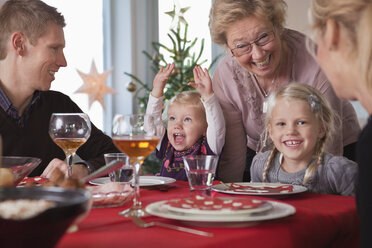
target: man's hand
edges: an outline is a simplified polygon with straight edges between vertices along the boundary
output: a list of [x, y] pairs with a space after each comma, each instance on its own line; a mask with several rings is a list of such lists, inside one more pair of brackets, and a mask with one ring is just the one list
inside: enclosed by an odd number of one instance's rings
[[[43, 172], [41, 176], [43, 177], [50, 178], [54, 170], [57, 168], [63, 173], [64, 173], [66, 179], [68, 176], [68, 164], [63, 161], [59, 159], [56, 158], [51, 161]], [[81, 164], [73, 164], [72, 167], [72, 175], [73, 175], [79, 178], [82, 178], [89, 174], [89, 170], [88, 169], [85, 165]]]

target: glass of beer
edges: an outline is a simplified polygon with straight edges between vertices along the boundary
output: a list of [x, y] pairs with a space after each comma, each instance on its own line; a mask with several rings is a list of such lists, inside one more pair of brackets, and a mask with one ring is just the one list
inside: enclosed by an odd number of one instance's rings
[[68, 165], [68, 176], [70, 177], [72, 174], [72, 164], [73, 158], [78, 148], [86, 142], [90, 136], [91, 130], [91, 123], [87, 114], [83, 113], [53, 113], [50, 120], [49, 125], [49, 134], [52, 139], [64, 152], [66, 156], [66, 162]]
[[119, 215], [132, 216], [130, 215], [139, 216], [144, 216], [145, 214], [140, 201], [139, 182], [139, 171], [144, 160], [150, 153], [154, 151], [163, 133], [164, 128], [160, 115], [140, 114], [133, 114], [129, 115], [116, 115], [113, 122], [113, 128], [112, 137], [114, 143], [119, 150], [129, 156], [130, 164], [134, 168], [133, 173], [133, 181], [134, 193], [133, 204], [131, 208], [120, 212]]

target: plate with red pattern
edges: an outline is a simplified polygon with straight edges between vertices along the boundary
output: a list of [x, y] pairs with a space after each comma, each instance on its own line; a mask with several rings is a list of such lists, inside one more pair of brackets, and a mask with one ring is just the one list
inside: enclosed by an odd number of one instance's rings
[[255, 195], [264, 195], [271, 196], [282, 195], [295, 194], [307, 191], [306, 187], [300, 185], [296, 185], [276, 183], [261, 183], [257, 182], [253, 183], [246, 183], [240, 182], [238, 183], [224, 183], [213, 185], [212, 188], [215, 191], [228, 194], [232, 194]]
[[[176, 181], [174, 178], [157, 176], [140, 176], [139, 178], [139, 182], [140, 186], [156, 186], [161, 185], [170, 184]], [[101, 177], [99, 178], [94, 179], [88, 182], [91, 184], [94, 185], [102, 185], [111, 182], [109, 177]]]
[[[184, 221], [191, 225], [202, 226], [206, 226], [241, 227], [255, 225], [257, 222], [267, 220], [281, 218], [295, 214], [296, 210], [292, 205], [281, 202], [267, 200], [262, 206], [266, 204], [271, 207], [266, 211], [252, 213], [237, 212], [233, 214], [226, 213], [218, 214], [219, 210], [214, 214], [206, 214], [200, 210], [196, 210], [193, 212], [182, 212], [170, 210], [168, 204], [170, 200], [161, 201], [150, 203], [146, 208], [146, 212], [152, 215], [164, 218]], [[228, 199], [234, 199], [237, 197], [221, 197]]]
[[44, 183], [49, 181], [48, 179], [43, 177], [37, 176], [35, 177], [25, 177], [17, 186], [34, 185], [40, 185]]
[[246, 198], [229, 198], [209, 197], [197, 196], [188, 198], [177, 199], [173, 199], [169, 200], [164, 203], [164, 207], [171, 211], [175, 212], [191, 214], [207, 214], [211, 215], [230, 214], [248, 214], [261, 212], [269, 210], [272, 206], [263, 200]]

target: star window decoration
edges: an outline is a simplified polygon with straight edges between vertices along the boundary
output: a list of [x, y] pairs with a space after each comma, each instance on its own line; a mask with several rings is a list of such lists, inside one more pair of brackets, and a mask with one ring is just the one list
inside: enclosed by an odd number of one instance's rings
[[94, 101], [99, 101], [103, 108], [105, 108], [104, 103], [104, 95], [107, 94], [112, 94], [116, 93], [112, 88], [108, 87], [105, 83], [108, 77], [112, 70], [107, 70], [104, 72], [100, 74], [97, 70], [94, 60], [93, 59], [89, 75], [87, 74], [86, 74], [77, 69], [78, 74], [82, 78], [84, 83], [80, 88], [75, 91], [75, 93], [84, 93], [88, 94], [89, 100], [89, 107], [90, 109]]

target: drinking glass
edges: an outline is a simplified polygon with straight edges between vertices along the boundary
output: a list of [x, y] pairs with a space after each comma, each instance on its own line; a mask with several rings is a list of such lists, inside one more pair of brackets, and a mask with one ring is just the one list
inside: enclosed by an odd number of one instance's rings
[[133, 170], [132, 166], [129, 165], [129, 158], [126, 154], [122, 153], [107, 153], [105, 154], [104, 155], [105, 163], [108, 164], [113, 161], [115, 160], [120, 161], [121, 165], [122, 166], [118, 169], [110, 173], [109, 174], [110, 181], [113, 182], [130, 183], [131, 180], [133, 176]]
[[190, 187], [191, 194], [192, 196], [199, 195], [207, 197], [211, 197], [211, 188], [217, 166], [218, 160], [218, 156], [212, 155], [188, 155], [183, 157], [184, 164]]
[[139, 184], [139, 170], [144, 160], [156, 147], [163, 133], [163, 124], [160, 115], [140, 114], [133, 114], [129, 115], [116, 115], [113, 122], [113, 130], [112, 137], [114, 143], [119, 150], [129, 156], [130, 164], [134, 168], [133, 173], [133, 181], [134, 193], [133, 204], [131, 208], [120, 212], [119, 215], [132, 216], [144, 216], [145, 212], [143, 211], [140, 199]]
[[49, 134], [52, 139], [64, 152], [66, 156], [66, 162], [68, 165], [68, 176], [70, 177], [72, 174], [72, 161], [77, 149], [87, 141], [90, 136], [91, 130], [91, 123], [87, 114], [83, 113], [53, 113], [50, 120], [49, 127]]

